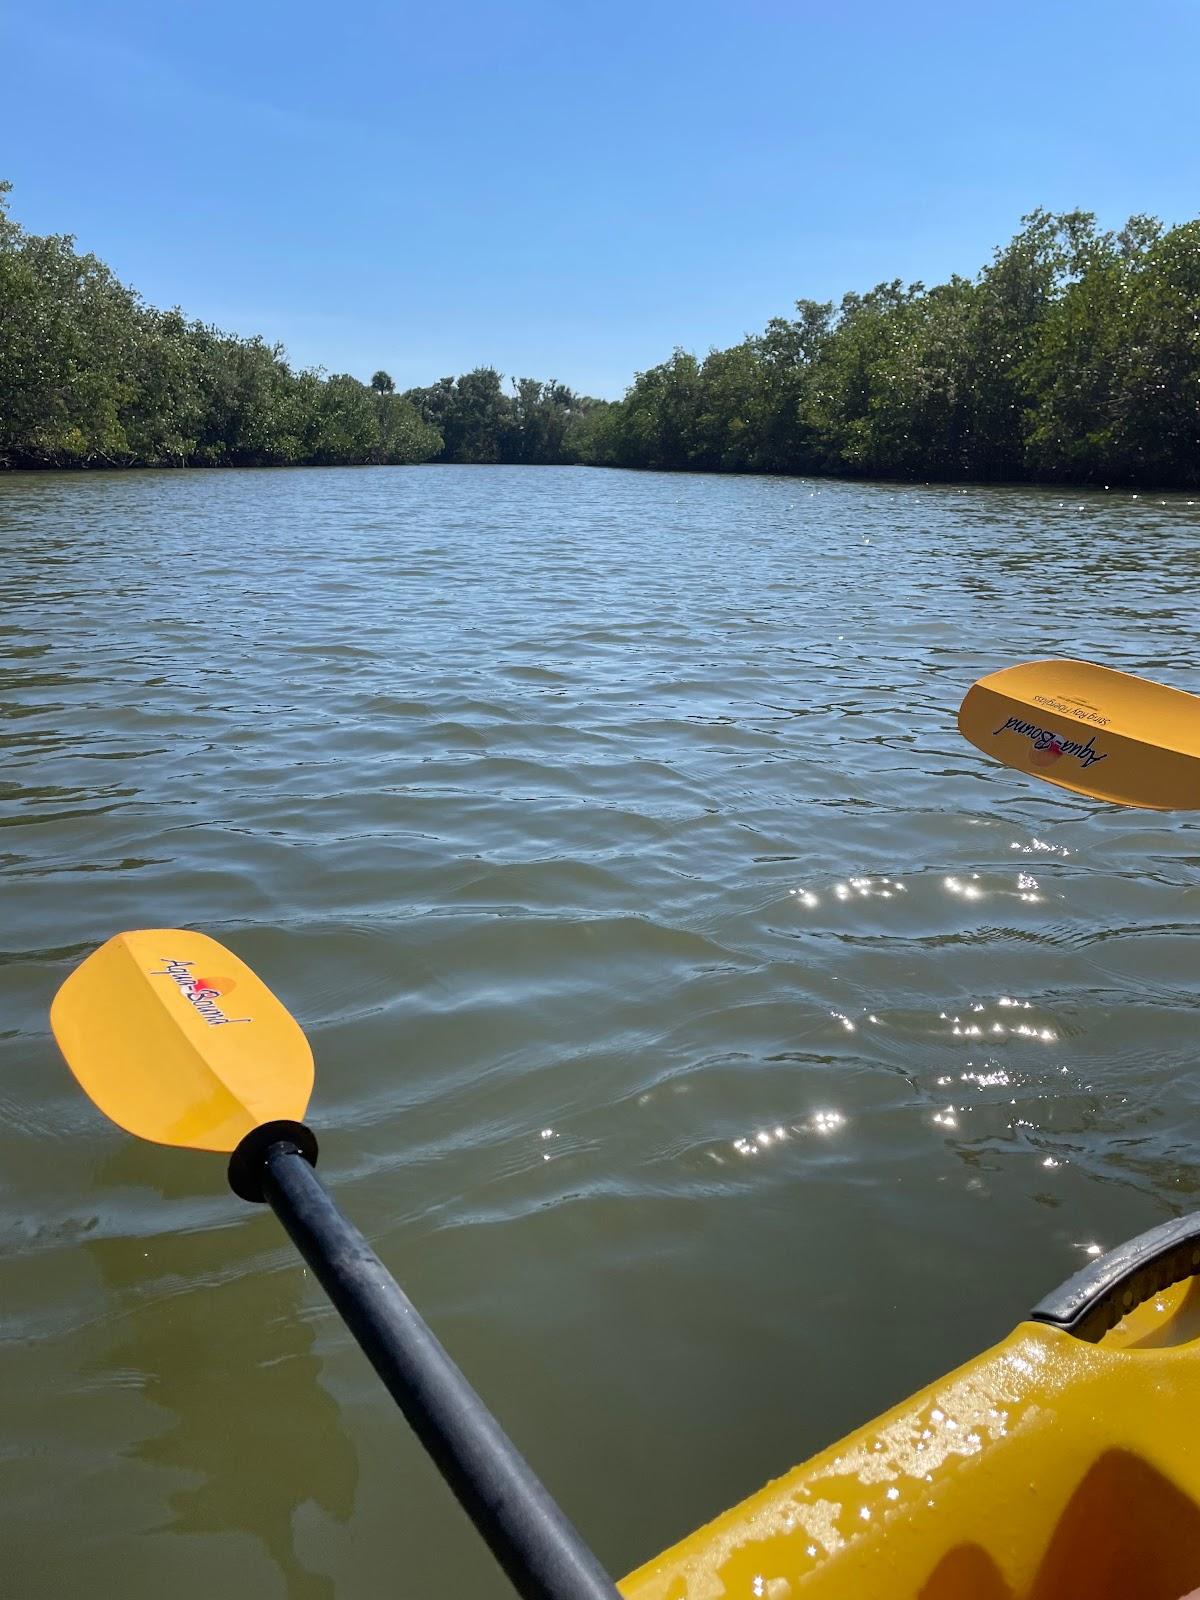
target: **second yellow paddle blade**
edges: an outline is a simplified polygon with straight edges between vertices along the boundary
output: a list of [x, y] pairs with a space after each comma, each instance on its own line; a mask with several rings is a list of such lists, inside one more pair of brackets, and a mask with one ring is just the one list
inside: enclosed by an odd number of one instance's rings
[[159, 929], [120, 933], [88, 957], [63, 983], [51, 1007], [51, 1023], [58, 1045], [77, 1080], [102, 1112], [125, 1130], [156, 1143], [231, 1152], [250, 1129], [274, 1119], [302, 1120], [313, 1085], [313, 1058], [307, 1039], [288, 1011], [247, 965], [213, 939], [202, 933]]
[[977, 747], [1006, 764], [1066, 788], [1118, 804], [1155, 809], [1200, 809], [1200, 697], [1091, 663], [1074, 660], [1046, 660], [1010, 667], [984, 677], [969, 689], [957, 716], [961, 733]]

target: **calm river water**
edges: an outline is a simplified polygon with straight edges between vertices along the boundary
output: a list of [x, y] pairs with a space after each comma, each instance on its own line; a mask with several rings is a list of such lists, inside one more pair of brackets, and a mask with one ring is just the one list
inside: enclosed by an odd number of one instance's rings
[[1039, 1295], [1103, 1247], [1195, 1204], [1200, 1112], [1200, 825], [1190, 817], [1106, 809], [991, 765], [954, 731], [960, 696], [982, 672], [1039, 655], [1080, 655], [1200, 691], [1200, 505], [1188, 497], [641, 475], [574, 469], [435, 468], [0, 478], [0, 1318], [0, 1593], [23, 1600], [87, 1593], [142, 1600], [500, 1597], [509, 1592], [269, 1213], [228, 1194], [222, 1160], [140, 1144], [105, 1123], [73, 1084], [48, 1035], [54, 989], [88, 950], [124, 927], [195, 925], [234, 947], [286, 1001], [315, 1043], [322, 1172], [608, 1566], [621, 1573], [813, 1450], [1005, 1332]]

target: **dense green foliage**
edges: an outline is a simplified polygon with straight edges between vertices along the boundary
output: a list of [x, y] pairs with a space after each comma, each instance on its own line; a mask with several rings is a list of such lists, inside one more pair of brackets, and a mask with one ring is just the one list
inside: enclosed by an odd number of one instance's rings
[[442, 440], [404, 399], [376, 385], [368, 388], [349, 375], [321, 376], [290, 370], [279, 350], [258, 338], [243, 339], [147, 306], [93, 255], [79, 255], [70, 237], [38, 237], [24, 232], [7, 217], [0, 184], [0, 466], [345, 464], [411, 462], [437, 455]]
[[623, 465], [680, 469], [842, 474], [976, 480], [1031, 479], [1200, 486], [1200, 221], [1165, 230], [1151, 218], [1135, 217], [1119, 234], [1099, 231], [1091, 214], [1038, 212], [973, 281], [958, 277], [933, 288], [891, 282], [833, 305], [799, 301], [796, 320], [774, 319], [763, 333], [699, 360], [681, 351], [637, 378], [624, 400], [601, 419], [589, 459]]
[[411, 402], [427, 423], [439, 431], [445, 443], [440, 459], [453, 462], [543, 464], [589, 461], [593, 454], [593, 431], [597, 417], [609, 409], [606, 403], [577, 395], [554, 379], [546, 383], [528, 377], [513, 381], [513, 394], [505, 394], [501, 375], [491, 368], [479, 368], [456, 379], [446, 377], [428, 388], [409, 390], [404, 398]]
[[398, 395], [391, 375], [379, 369], [366, 386], [353, 377], [292, 371], [279, 348], [148, 307], [93, 256], [77, 254], [72, 238], [30, 236], [8, 218], [0, 184], [0, 465], [233, 465], [451, 462], [582, 463], [687, 470], [1200, 485], [1200, 220], [1166, 230], [1154, 220], [1136, 216], [1118, 233], [1100, 231], [1090, 213], [1036, 213], [979, 274], [930, 288], [893, 281], [830, 304], [799, 300], [794, 319], [772, 319], [764, 332], [700, 359], [681, 350], [637, 378], [620, 403], [587, 400], [556, 381], [504, 380], [488, 367]]

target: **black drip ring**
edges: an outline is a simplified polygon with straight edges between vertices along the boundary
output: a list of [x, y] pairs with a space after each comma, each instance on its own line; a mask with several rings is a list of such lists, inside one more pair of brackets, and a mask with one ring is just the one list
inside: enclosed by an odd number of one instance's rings
[[263, 1177], [268, 1150], [278, 1143], [290, 1143], [309, 1164], [315, 1168], [318, 1156], [318, 1141], [311, 1129], [302, 1123], [285, 1119], [262, 1123], [246, 1134], [231, 1155], [228, 1167], [228, 1179], [233, 1192], [242, 1199], [254, 1203], [264, 1203]]

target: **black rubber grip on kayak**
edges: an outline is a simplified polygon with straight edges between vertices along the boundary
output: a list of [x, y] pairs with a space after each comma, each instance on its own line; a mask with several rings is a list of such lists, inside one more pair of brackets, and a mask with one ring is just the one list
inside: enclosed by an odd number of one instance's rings
[[1148, 1299], [1175, 1284], [1200, 1272], [1200, 1212], [1156, 1226], [1106, 1253], [1040, 1300], [1030, 1314], [1032, 1319], [1055, 1326], [1087, 1342], [1096, 1343], [1128, 1313]]

